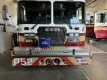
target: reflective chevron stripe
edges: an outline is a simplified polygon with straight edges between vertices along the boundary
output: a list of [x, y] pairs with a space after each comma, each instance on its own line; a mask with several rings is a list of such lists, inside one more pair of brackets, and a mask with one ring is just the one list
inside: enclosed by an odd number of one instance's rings
[[[88, 65], [92, 63], [92, 57], [30, 57], [28, 58], [21, 57], [17, 58], [12, 58], [12, 66], [47, 66], [46, 61], [47, 59], [51, 59], [52, 60], [52, 64], [49, 66], [55, 66], [56, 64], [55, 65], [54, 61], [56, 58], [60, 60], [60, 64], [58, 65], [84, 65]], [[40, 60], [43, 60], [45, 62], [42, 64], [40, 64]], [[66, 62], [65, 64], [63, 62], [64, 59]], [[80, 60], [79, 62], [77, 61]]]

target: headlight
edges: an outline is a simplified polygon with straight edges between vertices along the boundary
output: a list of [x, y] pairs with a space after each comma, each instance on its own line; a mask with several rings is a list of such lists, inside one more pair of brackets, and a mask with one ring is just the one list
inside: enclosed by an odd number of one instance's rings
[[75, 33], [75, 36], [79, 36], [79, 33]]
[[83, 33], [84, 32], [86, 31], [86, 27], [84, 26], [82, 29]]
[[74, 33], [69, 33], [70, 38], [71, 37], [74, 36]]
[[29, 37], [29, 33], [25, 33], [24, 35], [25, 37]]
[[70, 37], [75, 36], [79, 36], [79, 33], [69, 33], [69, 35]]
[[34, 37], [36, 35], [34, 33], [30, 33], [30, 37]]
[[35, 37], [35, 33], [25, 33], [24, 36], [27, 37]]

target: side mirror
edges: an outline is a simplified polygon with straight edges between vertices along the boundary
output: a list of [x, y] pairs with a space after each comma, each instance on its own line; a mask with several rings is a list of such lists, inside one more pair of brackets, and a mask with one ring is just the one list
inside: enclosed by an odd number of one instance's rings
[[4, 5], [2, 7], [2, 19], [3, 19], [5, 24], [4, 25], [3, 32], [6, 32], [6, 21], [10, 19], [9, 18], [7, 7], [8, 6]]
[[4, 5], [2, 7], [2, 17], [4, 21], [9, 20], [9, 16], [8, 12], [7, 7], [8, 6]]

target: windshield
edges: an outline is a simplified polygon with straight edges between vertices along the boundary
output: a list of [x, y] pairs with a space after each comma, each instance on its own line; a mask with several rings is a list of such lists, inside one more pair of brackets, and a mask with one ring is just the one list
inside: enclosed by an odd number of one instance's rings
[[67, 2], [59, 1], [61, 2], [56, 1], [55, 3], [54, 1], [54, 23], [57, 24], [85, 24], [85, 10], [84, 12], [85, 8], [85, 3], [81, 2]]
[[99, 23], [103, 23], [105, 20], [105, 13], [98, 13], [100, 14], [96, 14], [96, 22]]
[[51, 3], [48, 1], [43, 1], [45, 2], [41, 1], [19, 1], [18, 4], [18, 24], [50, 24], [51, 22]]

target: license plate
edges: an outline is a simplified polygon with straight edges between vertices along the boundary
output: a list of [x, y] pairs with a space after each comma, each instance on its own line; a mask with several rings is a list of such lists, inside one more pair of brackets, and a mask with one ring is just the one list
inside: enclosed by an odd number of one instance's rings
[[77, 63], [79, 64], [83, 63], [87, 63], [87, 58], [77, 58]]

